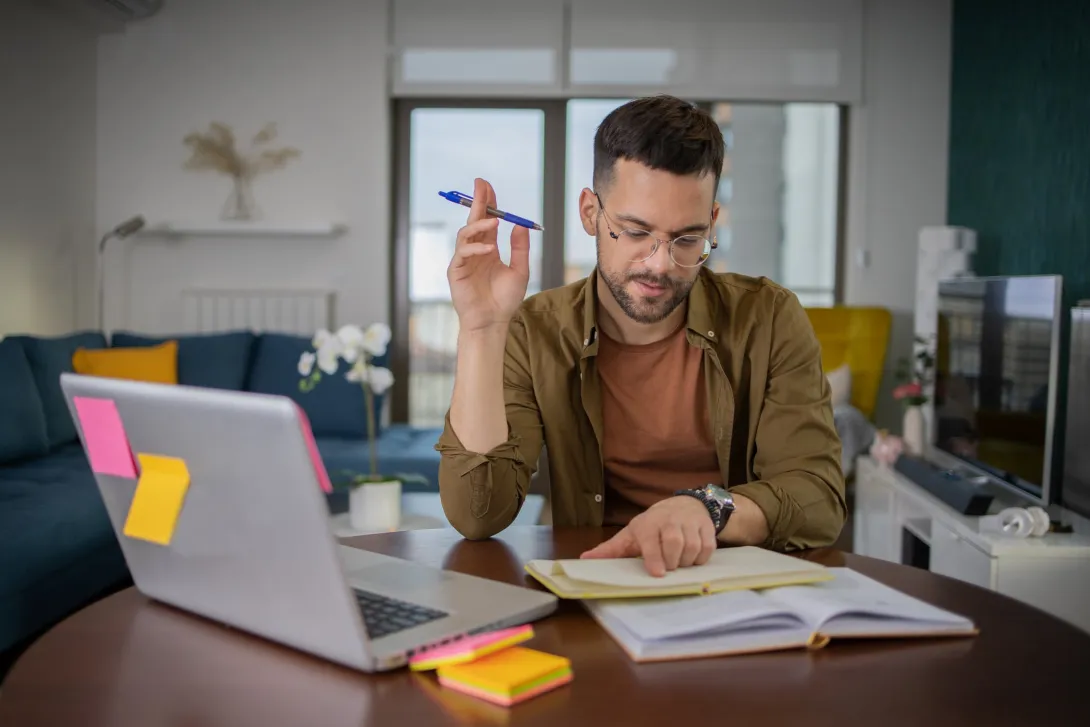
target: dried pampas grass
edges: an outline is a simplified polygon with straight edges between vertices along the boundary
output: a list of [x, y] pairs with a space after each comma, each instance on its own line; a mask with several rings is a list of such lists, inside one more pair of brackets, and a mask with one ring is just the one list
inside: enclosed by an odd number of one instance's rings
[[259, 174], [283, 168], [290, 160], [300, 157], [301, 153], [297, 148], [265, 149], [260, 148], [276, 139], [277, 131], [275, 122], [267, 124], [253, 136], [249, 149], [245, 151], [238, 150], [233, 129], [228, 125], [218, 122], [212, 122], [205, 133], [193, 132], [184, 137], [183, 142], [191, 151], [191, 155], [184, 165], [187, 170], [211, 170], [236, 178], [253, 178]]

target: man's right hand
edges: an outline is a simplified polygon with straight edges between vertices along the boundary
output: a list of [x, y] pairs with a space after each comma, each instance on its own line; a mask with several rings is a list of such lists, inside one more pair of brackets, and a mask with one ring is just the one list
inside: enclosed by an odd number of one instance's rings
[[478, 178], [474, 184], [474, 200], [465, 226], [458, 231], [454, 255], [447, 272], [454, 307], [459, 319], [460, 330], [466, 332], [481, 331], [497, 326], [507, 326], [525, 297], [529, 279], [529, 230], [515, 225], [510, 237], [511, 251], [510, 264], [505, 264], [500, 258], [497, 239], [498, 219], [486, 214], [486, 206], [497, 207], [495, 194], [488, 181]]

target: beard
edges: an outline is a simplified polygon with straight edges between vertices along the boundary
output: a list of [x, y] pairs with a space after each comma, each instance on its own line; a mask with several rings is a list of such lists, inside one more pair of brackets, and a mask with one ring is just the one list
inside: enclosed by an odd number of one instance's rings
[[[637, 323], [646, 324], [658, 323], [666, 318], [686, 300], [695, 280], [678, 281], [666, 275], [655, 275], [648, 271], [630, 271], [626, 273], [615, 273], [605, 270], [601, 264], [601, 248], [598, 244], [598, 272], [616, 301], [627, 316]], [[664, 288], [669, 294], [659, 297], [635, 296], [629, 292], [626, 284], [637, 281]]]

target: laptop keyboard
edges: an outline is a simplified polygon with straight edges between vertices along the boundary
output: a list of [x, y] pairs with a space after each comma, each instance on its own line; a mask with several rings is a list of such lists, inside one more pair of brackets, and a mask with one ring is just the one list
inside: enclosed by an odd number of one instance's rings
[[402, 601], [378, 594], [357, 589], [353, 589], [360, 607], [370, 638], [374, 639], [391, 634], [448, 616], [445, 612]]

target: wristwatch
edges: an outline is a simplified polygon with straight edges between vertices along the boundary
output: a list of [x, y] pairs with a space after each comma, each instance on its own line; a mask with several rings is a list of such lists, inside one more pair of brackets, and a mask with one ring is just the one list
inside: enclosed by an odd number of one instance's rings
[[717, 536], [724, 529], [735, 508], [733, 498], [728, 490], [718, 485], [708, 484], [702, 488], [677, 490], [674, 494], [694, 497], [702, 502], [708, 510], [713, 522]]

